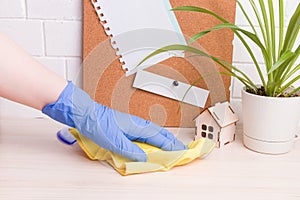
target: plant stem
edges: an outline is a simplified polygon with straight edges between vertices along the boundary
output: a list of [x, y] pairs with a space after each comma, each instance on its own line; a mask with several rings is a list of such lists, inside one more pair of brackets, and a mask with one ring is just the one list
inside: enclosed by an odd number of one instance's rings
[[[259, 0], [261, 10], [264, 22], [264, 26], [266, 29], [266, 39], [267, 37], [266, 49], [268, 53], [269, 56], [265, 64], [268, 72], [272, 66], [272, 45], [270, 28], [266, 9], [264, 4], [264, 0]], [[268, 96], [273, 96], [274, 94], [274, 86], [273, 74], [271, 73], [269, 74], [268, 75], [268, 80], [267, 88], [265, 88], [265, 91]]]
[[276, 39], [275, 30], [275, 26], [274, 11], [273, 0], [268, 0], [268, 4], [270, 15], [270, 23], [271, 29], [270, 27], [271, 31], [270, 30], [271, 34], [271, 44], [270, 44], [271, 46], [273, 58], [273, 63], [275, 63], [277, 61], [276, 56], [276, 46], [275, 37]]
[[282, 93], [289, 87], [298, 80], [300, 80], [300, 75], [297, 76], [290, 81], [284, 86], [279, 90], [279, 93]]
[[237, 2], [239, 6], [243, 13], [243, 14], [246, 18], [252, 29], [256, 36], [257, 35], [258, 35], [256, 30], [253, 24], [245, 10], [239, 0], [237, 0]]
[[282, 68], [278, 69], [279, 73], [277, 74], [282, 75], [277, 79], [281, 80], [280, 85], [285, 82], [288, 78], [298, 71], [300, 67], [300, 65], [299, 63], [296, 67], [292, 68], [294, 64], [297, 60], [299, 58], [300, 52], [300, 47], [299, 45], [297, 49], [296, 49], [294, 58], [288, 62], [287, 67], [280, 67]]
[[288, 94], [288, 96], [291, 96], [295, 94], [299, 91], [300, 91], [300, 86], [296, 88], [294, 90]]
[[281, 53], [283, 46], [284, 30], [284, 4], [283, 0], [279, 0], [279, 38], [278, 53], [278, 57], [282, 56], [281, 55]]

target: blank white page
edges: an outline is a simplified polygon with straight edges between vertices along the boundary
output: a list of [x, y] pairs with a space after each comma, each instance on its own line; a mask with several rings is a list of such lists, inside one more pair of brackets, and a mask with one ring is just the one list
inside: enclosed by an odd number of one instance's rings
[[153, 51], [170, 44], [186, 44], [182, 32], [175, 16], [171, 10], [171, 6], [169, 0], [98, 0], [94, 2], [96, 0], [91, 0], [99, 17], [100, 21], [107, 22], [103, 24], [107, 35], [112, 35], [111, 41], [114, 48], [118, 50], [117, 55], [121, 56], [120, 61], [124, 62], [123, 69], [128, 69], [127, 75], [133, 74], [138, 70], [143, 69], [173, 56], [183, 56], [183, 52], [176, 52], [169, 53], [167, 52], [153, 57], [137, 68], [139, 62]]

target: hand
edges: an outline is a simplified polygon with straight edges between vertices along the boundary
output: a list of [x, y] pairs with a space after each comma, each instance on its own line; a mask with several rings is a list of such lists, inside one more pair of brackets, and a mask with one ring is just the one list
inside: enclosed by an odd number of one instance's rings
[[147, 157], [144, 151], [131, 141], [144, 142], [156, 146], [165, 150], [182, 150], [186, 149], [186, 146], [165, 129], [147, 120], [145, 120], [135, 116], [120, 112], [99, 104], [92, 100], [87, 93], [73, 85], [70, 81], [56, 102], [47, 105], [42, 109], [43, 113], [60, 122], [75, 128], [81, 133], [93, 141], [100, 146], [111, 151], [135, 161], [147, 161]]

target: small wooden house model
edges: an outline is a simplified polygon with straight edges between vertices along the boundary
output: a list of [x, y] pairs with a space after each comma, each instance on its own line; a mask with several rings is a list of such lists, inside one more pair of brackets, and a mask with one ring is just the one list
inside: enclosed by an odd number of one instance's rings
[[228, 102], [221, 102], [223, 103], [218, 103], [213, 106], [206, 109], [199, 114], [194, 120], [196, 124], [196, 130], [195, 139], [202, 138], [208, 138], [216, 142], [216, 146], [220, 148], [220, 147], [225, 145], [233, 141], [234, 141], [235, 137], [236, 123], [238, 120], [238, 116], [233, 110]]

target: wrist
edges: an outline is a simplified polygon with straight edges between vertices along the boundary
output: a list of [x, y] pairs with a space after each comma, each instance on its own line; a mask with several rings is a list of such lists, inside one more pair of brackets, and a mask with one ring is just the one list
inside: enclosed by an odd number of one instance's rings
[[[73, 107], [74, 92], [76, 88], [76, 86], [70, 81], [68, 81], [68, 83], [61, 93], [56, 101], [48, 104], [46, 105], [42, 108], [42, 112], [50, 117], [55, 120], [62, 123], [72, 127], [75, 127], [74, 120], [73, 122], [72, 115], [69, 114], [72, 113]], [[67, 106], [65, 105], [68, 104]]]

